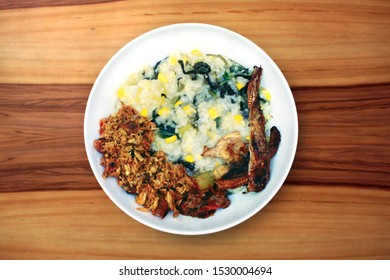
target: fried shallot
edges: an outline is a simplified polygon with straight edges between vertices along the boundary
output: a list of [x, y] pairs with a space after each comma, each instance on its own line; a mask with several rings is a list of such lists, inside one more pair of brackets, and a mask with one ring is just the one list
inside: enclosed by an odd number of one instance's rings
[[151, 147], [156, 129], [156, 125], [145, 117], [140, 116], [134, 108], [122, 105], [118, 112], [100, 121], [100, 138], [94, 141], [94, 146], [97, 151], [102, 153], [101, 164], [104, 168], [103, 178], [116, 177], [119, 186], [129, 193], [136, 195], [135, 202], [141, 206], [139, 210], [152, 212], [153, 215], [164, 218], [169, 210], [173, 211], [173, 216], [184, 215], [202, 218], [206, 218], [214, 214], [217, 209], [230, 206], [230, 201], [225, 190], [220, 190], [214, 187], [206, 190], [201, 190], [196, 180], [191, 176], [187, 174], [184, 165], [169, 162], [163, 151], [153, 151]]

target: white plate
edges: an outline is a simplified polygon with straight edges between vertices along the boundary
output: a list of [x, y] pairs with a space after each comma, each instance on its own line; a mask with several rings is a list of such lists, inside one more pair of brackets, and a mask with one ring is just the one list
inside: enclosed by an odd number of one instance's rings
[[[136, 220], [154, 229], [175, 234], [192, 235], [206, 234], [225, 230], [243, 222], [258, 212], [273, 198], [284, 182], [292, 165], [296, 150], [298, 135], [298, 125], [297, 114], [294, 99], [288, 84], [278, 67], [264, 51], [252, 42], [240, 35], [229, 30], [217, 26], [202, 24], [189, 23], [171, 25], [159, 28], [146, 33], [131, 41], [116, 53], [105, 66], [97, 78], [92, 88], [86, 107], [84, 123], [84, 138], [87, 156], [93, 172], [101, 187], [115, 204], [123, 211]], [[277, 126], [281, 133], [282, 140], [278, 151], [271, 164], [271, 178], [265, 189], [259, 193], [240, 194], [230, 195], [231, 204], [228, 208], [218, 210], [211, 218], [203, 219], [181, 216], [174, 218], [170, 212], [164, 219], [136, 210], [138, 206], [135, 202], [134, 196], [128, 194], [118, 186], [114, 178], [109, 178], [105, 180], [102, 178], [103, 168], [100, 164], [101, 154], [96, 151], [93, 146], [93, 141], [98, 138], [99, 120], [109, 115], [113, 112], [117, 89], [127, 77], [131, 73], [138, 70], [140, 66], [146, 63], [153, 65], [173, 51], [189, 52], [194, 49], [198, 49], [205, 53], [221, 54], [225, 55], [247, 67], [258, 65], [263, 67], [263, 74], [262, 85], [272, 93], [271, 110], [273, 117], [272, 123]]]

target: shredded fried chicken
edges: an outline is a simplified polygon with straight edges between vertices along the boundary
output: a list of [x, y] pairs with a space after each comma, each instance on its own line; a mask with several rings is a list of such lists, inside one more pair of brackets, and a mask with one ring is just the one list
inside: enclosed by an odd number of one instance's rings
[[242, 160], [245, 156], [248, 151], [247, 145], [242, 141], [240, 132], [236, 131], [226, 135], [220, 139], [214, 147], [210, 148], [205, 146], [203, 150], [202, 156], [209, 157], [218, 157], [224, 159], [227, 163], [234, 162], [238, 162]]
[[100, 138], [94, 141], [94, 146], [102, 155], [101, 164], [105, 169], [103, 173], [104, 178], [111, 176], [117, 178], [118, 183], [126, 192], [136, 195], [136, 202], [143, 207], [141, 211], [150, 211], [155, 215], [163, 218], [169, 210], [173, 211], [175, 217], [180, 214], [203, 218], [213, 215], [217, 209], [229, 207], [230, 202], [225, 191], [219, 191], [213, 188], [206, 191], [200, 191], [194, 178], [188, 175], [183, 165], [169, 162], [163, 152], [159, 151], [155, 152], [151, 150], [156, 125], [144, 117], [140, 116], [134, 108], [124, 105], [117, 113], [101, 120], [100, 125]]

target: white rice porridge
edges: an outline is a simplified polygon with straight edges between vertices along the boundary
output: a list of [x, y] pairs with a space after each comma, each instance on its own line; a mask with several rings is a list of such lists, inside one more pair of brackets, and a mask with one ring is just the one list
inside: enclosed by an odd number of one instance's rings
[[[167, 156], [170, 161], [182, 163], [192, 173], [200, 173], [212, 171], [218, 166], [225, 164], [222, 158], [202, 157], [203, 148], [206, 146], [211, 148], [225, 135], [236, 131], [240, 132], [243, 141], [248, 142], [249, 138], [248, 113], [246, 95], [246, 86], [252, 72], [252, 68], [246, 68], [222, 55], [205, 54], [198, 50], [194, 50], [188, 53], [174, 52], [153, 66], [145, 64], [138, 72], [132, 73], [117, 91], [119, 103], [131, 106], [139, 111], [140, 115], [147, 117], [155, 122], [158, 128], [152, 148], [156, 150], [162, 150]], [[260, 97], [263, 111], [266, 120], [270, 119], [269, 104], [271, 96], [268, 90], [261, 88]]]

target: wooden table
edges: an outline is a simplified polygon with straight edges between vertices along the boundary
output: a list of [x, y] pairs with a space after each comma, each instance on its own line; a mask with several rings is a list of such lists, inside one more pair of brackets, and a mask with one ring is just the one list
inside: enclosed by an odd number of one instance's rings
[[[390, 259], [390, 2], [386, 0], [352, 0], [218, 1], [201, 0], [195, 1], [105, 1], [101, 0], [21, 1], [1, 0], [0, 6], [0, 259]], [[275, 60], [289, 82], [297, 105], [299, 121], [299, 143], [295, 161], [286, 182], [272, 201], [258, 214], [234, 228], [214, 234], [199, 236], [178, 236], [150, 229], [130, 218], [113, 204], [99, 186], [90, 169], [83, 144], [83, 119], [86, 102], [94, 80], [108, 59], [127, 42], [147, 31], [165, 25], [183, 22], [198, 22], [218, 25], [240, 33], [259, 45]]]

